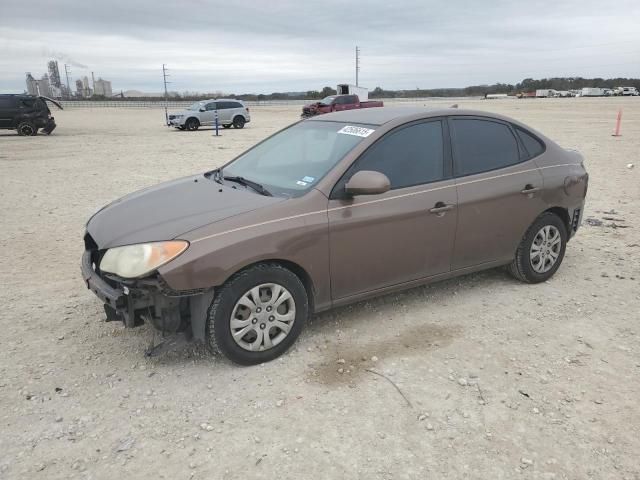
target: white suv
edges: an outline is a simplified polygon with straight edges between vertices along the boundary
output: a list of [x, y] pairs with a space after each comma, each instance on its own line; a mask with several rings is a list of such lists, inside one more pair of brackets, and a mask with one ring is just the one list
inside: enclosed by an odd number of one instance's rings
[[169, 115], [168, 126], [173, 126], [182, 130], [196, 130], [201, 126], [215, 126], [216, 112], [218, 117], [218, 124], [225, 128], [229, 128], [232, 126], [239, 129], [243, 128], [246, 123], [250, 122], [249, 110], [241, 101], [233, 99], [212, 99], [210, 100], [203, 100], [195, 103], [183, 111], [173, 113]]

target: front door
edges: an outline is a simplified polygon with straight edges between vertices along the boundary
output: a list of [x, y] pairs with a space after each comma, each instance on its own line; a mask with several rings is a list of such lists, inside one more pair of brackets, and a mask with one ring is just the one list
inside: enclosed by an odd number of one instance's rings
[[[416, 123], [395, 129], [380, 139], [356, 161], [334, 188], [328, 208], [332, 298], [336, 300], [450, 271], [457, 216], [457, 196], [454, 182], [445, 163], [449, 156], [443, 140], [444, 130], [442, 120]], [[383, 173], [391, 180], [391, 190], [381, 195], [344, 197], [344, 186], [350, 177], [360, 170], [371, 170]]]
[[542, 176], [533, 160], [528, 160], [526, 151], [519, 145], [514, 129], [509, 124], [479, 117], [455, 117], [450, 120], [454, 159], [454, 168], [458, 193], [458, 224], [452, 266], [453, 270], [499, 261], [507, 262], [514, 258], [516, 249], [527, 229], [545, 208], [545, 204], [541, 197], [543, 182]]
[[200, 113], [200, 123], [203, 125], [214, 125], [215, 121], [216, 107], [216, 102], [210, 102], [205, 105], [205, 111]]

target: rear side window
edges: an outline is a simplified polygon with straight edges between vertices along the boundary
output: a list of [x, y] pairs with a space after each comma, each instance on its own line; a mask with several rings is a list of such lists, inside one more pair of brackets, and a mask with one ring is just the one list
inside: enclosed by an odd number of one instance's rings
[[487, 120], [469, 119], [452, 119], [455, 152], [456, 174], [462, 176], [474, 174], [506, 167], [520, 162], [518, 144], [510, 128], [504, 124]]
[[444, 178], [444, 160], [442, 124], [439, 120], [412, 125], [392, 132], [386, 135], [365, 152], [357, 162], [355, 169], [352, 173], [363, 170], [371, 170], [380, 172], [386, 175], [390, 180], [392, 189], [402, 188], [437, 181]]
[[545, 148], [544, 144], [529, 133], [517, 127], [515, 129], [530, 158], [535, 157], [539, 155], [544, 152]]
[[243, 108], [245, 107], [241, 104], [237, 102], [229, 102], [229, 108]]

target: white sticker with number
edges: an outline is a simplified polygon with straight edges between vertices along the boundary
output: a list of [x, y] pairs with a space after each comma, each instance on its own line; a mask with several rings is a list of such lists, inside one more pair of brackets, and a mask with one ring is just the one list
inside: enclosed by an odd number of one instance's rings
[[374, 129], [364, 128], [365, 127], [349, 126], [344, 126], [344, 127], [337, 132], [337, 133], [357, 136], [362, 137], [367, 137], [374, 132]]

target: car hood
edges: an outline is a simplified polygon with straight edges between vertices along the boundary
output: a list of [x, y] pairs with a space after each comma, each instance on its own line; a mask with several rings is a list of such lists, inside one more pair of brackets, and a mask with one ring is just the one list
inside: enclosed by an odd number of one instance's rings
[[199, 113], [199, 112], [191, 110], [180, 110], [182, 111], [170, 112], [169, 111], [169, 115], [172, 116], [180, 116], [178, 115], [186, 116]]
[[174, 239], [185, 233], [232, 216], [238, 215], [283, 201], [283, 198], [263, 196], [236, 184], [230, 183], [222, 185], [202, 175], [198, 175], [172, 181], [129, 194], [107, 205], [91, 217], [87, 224], [87, 230], [100, 249], [132, 244]]

